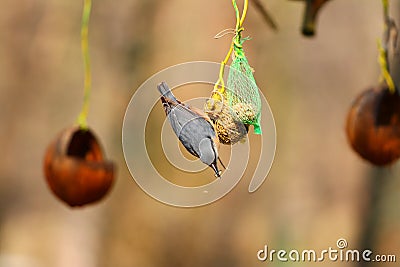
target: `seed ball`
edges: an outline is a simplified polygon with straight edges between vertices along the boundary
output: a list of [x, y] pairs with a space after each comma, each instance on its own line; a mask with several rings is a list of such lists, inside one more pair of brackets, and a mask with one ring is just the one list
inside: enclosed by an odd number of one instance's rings
[[60, 199], [72, 207], [84, 205], [98, 201], [104, 197], [111, 187], [114, 179], [115, 166], [112, 162], [105, 160], [99, 143], [91, 130], [84, 130], [77, 127], [71, 127], [63, 131], [51, 142], [46, 151], [44, 161], [44, 171], [46, 180], [52, 192]]
[[391, 164], [400, 157], [400, 97], [397, 92], [392, 94], [386, 86], [378, 86], [378, 87], [366, 90], [359, 95], [353, 103], [347, 117], [346, 129], [348, 140], [353, 149], [363, 158], [375, 165], [380, 166]]
[[230, 114], [224, 113], [215, 121], [216, 129], [220, 142], [224, 144], [234, 144], [238, 142], [244, 138], [246, 136], [247, 132], [245, 125], [239, 121], [235, 120]]
[[255, 121], [257, 115], [252, 105], [245, 103], [238, 103], [234, 105], [232, 109], [237, 115], [239, 120], [243, 122], [251, 122]]
[[246, 135], [248, 130], [248, 126], [244, 125], [238, 118], [234, 111], [231, 108], [220, 101], [216, 101], [212, 99], [206, 102], [205, 111], [208, 116], [213, 120], [215, 127], [219, 140], [223, 144], [234, 144], [242, 140]]

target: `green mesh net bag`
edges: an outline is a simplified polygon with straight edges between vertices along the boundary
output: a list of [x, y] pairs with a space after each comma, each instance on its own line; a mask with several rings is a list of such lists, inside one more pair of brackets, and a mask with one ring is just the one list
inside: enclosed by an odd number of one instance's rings
[[225, 98], [229, 107], [231, 107], [241, 122], [246, 125], [254, 125], [254, 133], [258, 134], [262, 133], [260, 124], [261, 112], [261, 101], [257, 85], [253, 75], [253, 71], [248, 62], [241, 47], [235, 47], [235, 55], [228, 74], [227, 87], [225, 93]]
[[[223, 144], [235, 144], [236, 142], [244, 140], [248, 132], [249, 125], [253, 125], [255, 134], [261, 134], [260, 117], [261, 119], [261, 101], [257, 86], [253, 75], [253, 71], [248, 62], [244, 53], [242, 43], [249, 38], [241, 38], [241, 33], [244, 29], [242, 26], [247, 13], [248, 0], [244, 1], [243, 11], [241, 17], [235, 0], [231, 0], [236, 14], [236, 26], [234, 30], [235, 35], [232, 41], [230, 49], [224, 60], [222, 61], [218, 80], [215, 85], [211, 96], [205, 103], [204, 110], [214, 123], [219, 139]], [[228, 73], [227, 86], [225, 86], [224, 79], [224, 69], [232, 53], [234, 51], [234, 57]], [[230, 29], [226, 29], [215, 36], [219, 38], [229, 33]]]
[[260, 124], [261, 114], [261, 101], [258, 89], [253, 74], [253, 70], [250, 66], [244, 54], [241, 44], [244, 40], [240, 42], [236, 42], [233, 47], [235, 56], [229, 69], [227, 82], [227, 86], [223, 86], [223, 79], [221, 74], [220, 79], [217, 83], [219, 86], [215, 87], [210, 98], [205, 105], [204, 110], [214, 123], [220, 142], [224, 144], [234, 144], [240, 141], [244, 141], [250, 125], [254, 125], [254, 133], [258, 134], [262, 133]]

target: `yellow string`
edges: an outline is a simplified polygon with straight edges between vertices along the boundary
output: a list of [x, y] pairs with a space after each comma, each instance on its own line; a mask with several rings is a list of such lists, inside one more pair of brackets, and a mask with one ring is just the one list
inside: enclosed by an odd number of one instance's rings
[[219, 78], [214, 86], [214, 93], [211, 98], [218, 100], [222, 102], [221, 95], [223, 95], [225, 91], [225, 85], [223, 77], [224, 75], [224, 71], [225, 67], [229, 60], [234, 49], [235, 45], [240, 47], [241, 46], [240, 41], [240, 33], [243, 29], [242, 26], [246, 17], [248, 8], [248, 0], [244, 0], [244, 4], [242, 14], [242, 16], [240, 16], [239, 10], [236, 3], [236, 0], [232, 0], [232, 3], [235, 10], [236, 20], [235, 35], [230, 46], [230, 48], [225, 58], [221, 63], [219, 74]]
[[385, 18], [387, 18], [389, 13], [389, 1], [387, 0], [382, 0], [382, 3], [384, 11]]
[[236, 31], [240, 28], [241, 18], [240, 19], [240, 14], [239, 10], [237, 6], [236, 0], [232, 0], [232, 4], [234, 8], [236, 17], [236, 25], [235, 27]]
[[88, 127], [87, 123], [87, 119], [89, 108], [89, 101], [91, 89], [91, 74], [90, 61], [89, 50], [88, 33], [88, 29], [89, 21], [91, 10], [91, 4], [92, 6], [91, 0], [84, 0], [84, 4], [82, 16], [81, 33], [81, 47], [83, 59], [84, 67], [84, 93], [83, 104], [82, 109], [77, 119], [77, 121], [81, 129], [87, 129]]
[[395, 85], [391, 76], [388, 69], [387, 58], [387, 53], [385, 49], [383, 48], [381, 40], [378, 40], [378, 44], [379, 56], [378, 60], [380, 65], [381, 71], [381, 79], [384, 79], [385, 81], [388, 86], [389, 90], [391, 93], [395, 93], [396, 89], [395, 90]]
[[244, 3], [244, 5], [241, 20], [240, 18], [240, 23], [239, 28], [242, 27], [243, 24], [247, 14], [248, 6], [248, 0], [245, 0]]
[[[381, 71], [381, 80], [385, 81], [389, 89], [389, 90], [392, 94], [396, 92], [395, 84], [394, 83], [389, 71], [389, 68], [387, 60], [388, 59], [387, 50], [383, 47], [382, 42], [382, 40], [378, 40], [378, 48], [379, 54], [378, 61], [380, 65]], [[388, 31], [390, 26], [388, 24], [389, 19], [390, 21], [389, 12], [389, 0], [382, 0], [383, 9], [384, 13], [384, 24], [385, 28], [384, 31]], [[387, 42], [390, 40], [386, 40]]]

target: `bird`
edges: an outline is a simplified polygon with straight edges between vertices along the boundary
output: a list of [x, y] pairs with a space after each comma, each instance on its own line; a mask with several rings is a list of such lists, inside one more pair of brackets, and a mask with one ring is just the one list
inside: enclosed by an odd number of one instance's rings
[[219, 160], [224, 169], [225, 167], [218, 155], [219, 142], [212, 122], [208, 116], [198, 109], [187, 105], [176, 99], [166, 82], [161, 82], [157, 87], [161, 95], [160, 99], [167, 117], [173, 130], [182, 144], [190, 154], [200, 159], [205, 164], [209, 166], [215, 172], [215, 176], [219, 178], [221, 177], [221, 171], [218, 169], [217, 160]]

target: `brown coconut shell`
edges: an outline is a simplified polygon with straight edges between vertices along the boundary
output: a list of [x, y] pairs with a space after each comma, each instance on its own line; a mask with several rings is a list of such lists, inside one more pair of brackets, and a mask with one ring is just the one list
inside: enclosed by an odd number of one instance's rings
[[400, 97], [397, 93], [391, 93], [386, 86], [378, 86], [378, 87], [366, 90], [359, 95], [355, 100], [348, 114], [346, 129], [348, 140], [354, 150], [363, 158], [375, 165], [382, 166], [392, 163], [400, 157]]
[[72, 127], [62, 131], [48, 147], [45, 154], [44, 163], [44, 171], [47, 183], [54, 194], [63, 201], [72, 206], [80, 206], [98, 201], [104, 197], [113, 184], [115, 167], [112, 162], [105, 160], [101, 147], [97, 139], [90, 129], [86, 130], [76, 127]]
[[306, 7], [305, 12], [303, 18], [302, 33], [305, 37], [306, 36], [310, 37], [315, 35], [315, 30], [317, 17], [320, 10], [323, 6], [325, 4], [331, 0], [302, 0], [306, 2]]

